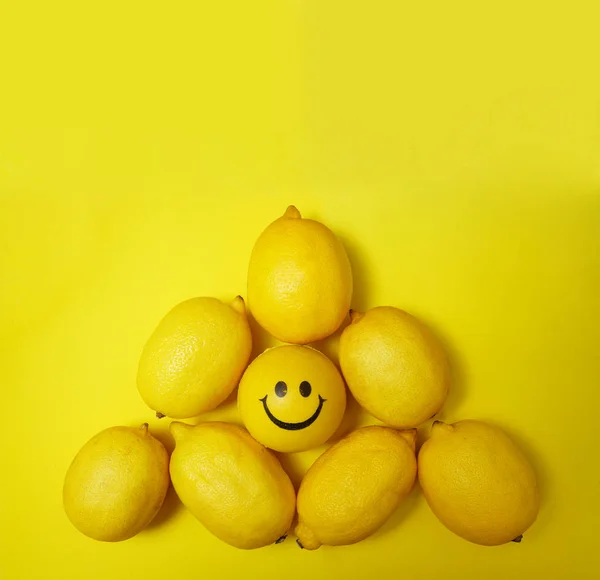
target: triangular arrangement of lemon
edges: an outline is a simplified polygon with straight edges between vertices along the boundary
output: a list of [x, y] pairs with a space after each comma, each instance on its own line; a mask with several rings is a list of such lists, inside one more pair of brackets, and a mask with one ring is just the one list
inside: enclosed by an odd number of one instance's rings
[[[321, 222], [303, 218], [293, 205], [282, 216], [269, 225], [257, 239], [248, 265], [248, 308], [261, 327], [286, 344], [266, 350], [250, 363], [252, 337], [243, 298], [237, 295], [229, 305], [210, 297], [193, 298], [174, 307], [159, 324], [142, 351], [137, 380], [141, 396], [159, 418], [189, 419], [216, 408], [238, 387], [238, 406], [245, 428], [222, 422], [170, 423], [176, 446], [170, 460], [164, 446], [149, 433], [147, 423], [139, 427], [112, 427], [94, 436], [77, 454], [66, 475], [63, 493], [65, 511], [77, 530], [96, 540], [118, 541], [130, 538], [147, 526], [160, 509], [170, 481], [182, 502], [213, 535], [234, 547], [249, 549], [280, 543], [292, 532], [299, 546], [306, 549], [357, 543], [378, 530], [411, 490], [417, 477], [431, 510], [450, 531], [474, 543], [491, 546], [520, 541], [537, 516], [540, 500], [535, 474], [524, 454], [499, 427], [480, 421], [465, 420], [450, 424], [434, 421], [430, 437], [416, 453], [416, 428], [440, 412], [452, 384], [446, 352], [424, 323], [394, 306], [377, 306], [363, 313], [351, 310], [353, 283], [350, 261], [339, 238]], [[295, 452], [314, 448], [328, 441], [341, 423], [346, 405], [346, 385], [360, 405], [384, 425], [359, 428], [328, 448], [307, 471], [297, 493], [274, 452]], [[347, 321], [338, 346], [341, 371], [320, 351], [308, 345], [334, 334]], [[297, 513], [297, 527], [290, 528]]]

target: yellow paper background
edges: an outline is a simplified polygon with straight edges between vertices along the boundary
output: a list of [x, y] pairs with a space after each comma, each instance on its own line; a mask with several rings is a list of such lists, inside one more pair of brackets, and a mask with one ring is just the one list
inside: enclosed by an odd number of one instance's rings
[[[2, 418], [0, 497], [0, 578], [12, 579], [311, 578], [597, 578], [600, 477], [597, 415], [600, 380], [600, 93], [597, 1], [382, 1], [114, 2], [0, 0], [0, 383]], [[253, 552], [240, 552], [215, 540], [180, 505], [172, 493], [152, 527], [127, 543], [105, 544], [86, 539], [70, 525], [61, 508], [62, 479], [71, 459], [86, 440], [106, 426], [146, 422], [169, 445], [166, 420], [157, 422], [139, 398], [134, 382], [140, 349], [160, 318], [178, 301], [201, 294], [228, 299], [245, 291], [246, 266], [254, 238], [291, 202], [307, 216], [323, 220], [345, 240], [355, 271], [355, 308], [392, 304], [409, 310], [430, 324], [449, 349], [456, 377], [442, 419], [482, 418], [496, 421], [522, 444], [539, 473], [543, 499], [540, 517], [521, 544], [485, 549], [460, 540], [437, 523], [417, 489], [379, 533], [358, 545], [309, 553], [288, 542]], [[282, 459], [296, 482], [321, 450]], [[373, 421], [351, 405], [343, 430]], [[236, 420], [234, 399], [210, 416]], [[320, 346], [335, 359], [336, 337]], [[255, 352], [273, 342], [257, 332]]]

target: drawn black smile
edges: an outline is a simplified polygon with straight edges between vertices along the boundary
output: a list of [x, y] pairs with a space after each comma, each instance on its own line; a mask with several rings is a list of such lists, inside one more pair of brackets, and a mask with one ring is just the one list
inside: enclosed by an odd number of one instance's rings
[[286, 430], [301, 430], [311, 425], [318, 417], [323, 407], [323, 403], [327, 400], [318, 395], [319, 405], [313, 415], [304, 421], [295, 423], [284, 422], [275, 417], [268, 408], [267, 399], [268, 395], [265, 395], [263, 398], [259, 399], [263, 404], [263, 406], [268, 417], [276, 426]]

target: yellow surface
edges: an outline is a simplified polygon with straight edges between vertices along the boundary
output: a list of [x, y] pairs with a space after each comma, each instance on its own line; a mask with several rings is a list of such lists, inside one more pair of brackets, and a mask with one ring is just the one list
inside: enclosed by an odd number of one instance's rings
[[[597, 0], [563, 2], [387, 1], [108, 2], [1, 0], [0, 5], [0, 351], [2, 423], [0, 498], [0, 575], [1, 579], [262, 578], [595, 578], [600, 564], [597, 536], [600, 470], [598, 458], [600, 239], [600, 95]], [[481, 418], [496, 421], [522, 444], [540, 476], [543, 501], [539, 519], [521, 543], [490, 549], [469, 544], [442, 528], [416, 491], [379, 534], [353, 547], [301, 552], [292, 541], [253, 552], [236, 551], [213, 538], [170, 496], [155, 525], [130, 541], [111, 545], [91, 541], [75, 531], [61, 510], [61, 486], [69, 462], [86, 440], [106, 426], [146, 422], [168, 443], [167, 422], [153, 419], [134, 386], [141, 347], [163, 315], [179, 301], [199, 294], [228, 299], [245, 292], [246, 266], [255, 237], [292, 202], [307, 217], [321, 219], [344, 239], [355, 271], [355, 308], [393, 303], [429, 322], [450, 350], [455, 376], [442, 419]], [[295, 482], [318, 451], [283, 459]], [[351, 403], [345, 429], [369, 422]], [[235, 418], [233, 400], [211, 416]], [[270, 342], [257, 333], [255, 353]], [[321, 347], [335, 352], [335, 338]]]

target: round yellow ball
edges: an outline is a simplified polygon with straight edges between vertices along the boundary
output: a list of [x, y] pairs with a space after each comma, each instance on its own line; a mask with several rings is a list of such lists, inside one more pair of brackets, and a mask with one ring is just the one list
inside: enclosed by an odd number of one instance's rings
[[238, 391], [238, 407], [244, 424], [253, 437], [267, 447], [282, 452], [293, 452], [306, 450], [320, 445], [329, 439], [339, 426], [345, 410], [346, 394], [343, 379], [334, 364], [322, 353], [310, 347], [295, 345], [285, 345], [267, 350], [254, 360], [243, 375]]

